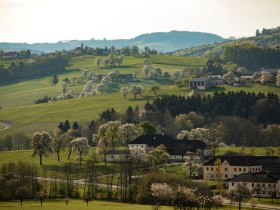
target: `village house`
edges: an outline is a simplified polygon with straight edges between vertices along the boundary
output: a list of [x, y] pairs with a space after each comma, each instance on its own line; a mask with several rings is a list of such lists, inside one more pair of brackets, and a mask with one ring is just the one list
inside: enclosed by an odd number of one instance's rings
[[224, 85], [225, 83], [223, 79], [222, 80], [221, 75], [213, 75], [210, 77], [214, 84], [217, 85]]
[[137, 149], [142, 149], [146, 151], [147, 152], [157, 147], [158, 146], [163, 145], [165, 146], [167, 151], [170, 156], [170, 161], [183, 161], [185, 156], [187, 152], [195, 152], [199, 149], [204, 150], [206, 146], [204, 142], [197, 140], [176, 140], [164, 134], [155, 134], [153, 135], [142, 135], [138, 137], [134, 140], [129, 143], [128, 146], [128, 150], [114, 150], [107, 154], [106, 159], [108, 161], [116, 161], [120, 159], [123, 159], [127, 154], [128, 156], [130, 150]]
[[111, 150], [107, 152], [106, 157], [106, 161], [109, 162], [118, 162], [123, 161], [129, 158], [130, 154], [130, 151], [128, 150]]
[[235, 190], [236, 188], [239, 184], [247, 187], [250, 191], [254, 197], [265, 197], [280, 198], [280, 174], [274, 174], [267, 172], [260, 172], [256, 173], [245, 173], [241, 174], [236, 177], [233, 178], [228, 181], [229, 191]]
[[[203, 165], [203, 176], [205, 180], [216, 180], [219, 176], [223, 178], [225, 180], [236, 177], [241, 174], [246, 173], [254, 173], [263, 171], [268, 169], [266, 165], [264, 164], [266, 160], [271, 161], [275, 161], [279, 159], [278, 157], [256, 156], [243, 156], [237, 155], [239, 156], [217, 156], [211, 159]], [[217, 159], [221, 160], [221, 165], [217, 165]], [[218, 167], [220, 167], [220, 170], [218, 170]]]
[[214, 86], [215, 86], [215, 84], [211, 78], [193, 78], [193, 79], [189, 81], [189, 89], [192, 90], [205, 90], [209, 89]]

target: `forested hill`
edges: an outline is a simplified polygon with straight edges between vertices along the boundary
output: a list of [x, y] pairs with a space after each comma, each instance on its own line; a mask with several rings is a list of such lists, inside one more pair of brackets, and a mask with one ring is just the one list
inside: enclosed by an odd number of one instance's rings
[[81, 45], [82, 42], [85, 46], [92, 47], [96, 48], [97, 46], [101, 48], [114, 46], [117, 48], [136, 46], [143, 50], [146, 46], [159, 52], [169, 52], [174, 51], [185, 48], [189, 48], [202, 45], [209, 44], [219, 43], [225, 41], [222, 37], [214, 34], [200, 32], [178, 31], [171, 31], [169, 32], [159, 32], [147, 34], [143, 34], [134, 38], [130, 39], [106, 40], [107, 39], [99, 40], [75, 40], [53, 43], [36, 43], [32, 44], [22, 43], [0, 43], [0, 50], [9, 51], [14, 51], [25, 50], [29, 49], [32, 53], [49, 52], [64, 50], [70, 50]]
[[256, 36], [252, 37], [236, 39], [227, 40], [227, 42], [211, 44], [202, 45], [197, 47], [193, 47], [180, 50], [179, 50], [173, 53], [176, 55], [185, 56], [191, 56], [200, 57], [209, 56], [209, 54], [215, 54], [220, 55], [222, 54], [225, 47], [226, 46], [230, 44], [239, 44], [248, 43], [261, 47], [276, 49], [279, 49], [280, 45], [280, 27], [276, 27], [278, 28], [268, 29], [263, 29], [262, 32], [256, 31]]

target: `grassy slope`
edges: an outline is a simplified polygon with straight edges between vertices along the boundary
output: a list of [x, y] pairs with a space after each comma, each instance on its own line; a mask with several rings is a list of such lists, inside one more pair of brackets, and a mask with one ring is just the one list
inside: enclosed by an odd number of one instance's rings
[[[30, 80], [8, 85], [4, 85], [0, 86], [0, 105], [2, 108], [0, 111], [0, 119], [8, 119], [15, 122], [15, 126], [5, 131], [1, 131], [0, 135], [4, 133], [12, 133], [16, 131], [22, 130], [28, 133], [31, 133], [37, 130], [49, 130], [54, 128], [58, 122], [68, 119], [72, 121], [76, 120], [83, 122], [91, 120], [104, 109], [113, 107], [119, 111], [125, 110], [129, 105], [134, 106], [138, 105], [142, 106], [147, 100], [151, 100], [154, 96], [151, 92], [147, 91], [142, 96], [134, 100], [131, 95], [126, 101], [122, 97], [119, 92], [120, 87], [127, 85], [131, 85], [132, 83], [119, 84], [115, 83], [111, 84], [107, 90], [110, 94], [92, 97], [55, 102], [46, 104], [32, 105], [32, 101], [44, 95], [52, 96], [59, 95], [60, 83], [55, 86], [51, 86], [49, 82], [50, 76], [38, 79]], [[97, 69], [95, 62], [96, 57], [92, 56], [82, 56], [71, 59], [69, 70], [80, 69], [87, 67], [96, 74], [104, 74], [117, 69], [120, 73], [129, 73], [138, 72], [139, 80], [137, 83], [143, 85], [148, 90], [151, 85], [156, 84], [161, 85], [162, 91], [158, 94], [185, 94], [185, 90], [180, 90], [172, 85], [172, 81], [168, 80], [145, 80], [142, 74], [143, 58], [125, 57], [124, 62], [122, 66], [109, 69]], [[153, 66], [160, 66], [162, 70], [171, 72], [177, 69], [181, 69], [188, 65], [201, 65], [204, 61], [199, 59], [183, 57], [178, 59], [171, 56], [151, 56], [152, 62], [157, 63]], [[60, 81], [66, 77], [72, 77], [81, 75], [81, 70], [79, 71], [70, 71], [64, 74], [58, 75]], [[79, 86], [71, 87], [68, 89], [80, 90], [83, 88], [83, 84]]]
[[[68, 68], [69, 72], [59, 75], [60, 83], [55, 86], [51, 86], [49, 82], [50, 77], [46, 77], [38, 79], [30, 80], [8, 85], [4, 85], [0, 86], [0, 105], [2, 108], [0, 111], [0, 120], [9, 120], [15, 123], [13, 127], [4, 131], [0, 131], [0, 136], [9, 133], [13, 133], [19, 131], [23, 131], [31, 135], [34, 131], [45, 130], [50, 131], [60, 122], [66, 120], [84, 122], [94, 119], [99, 113], [105, 109], [114, 107], [118, 111], [123, 111], [129, 106], [143, 106], [148, 100], [152, 100], [154, 97], [152, 93], [148, 91], [149, 87], [154, 84], [160, 84], [161, 90], [157, 95], [170, 94], [175, 94], [186, 95], [188, 89], [179, 89], [173, 85], [171, 80], [147, 80], [143, 78], [142, 70], [143, 64], [143, 58], [137, 58], [129, 56], [124, 58], [124, 62], [122, 66], [109, 69], [97, 69], [95, 62], [96, 57], [92, 56], [81, 56], [72, 59]], [[60, 84], [62, 79], [66, 77], [72, 77], [81, 75], [81, 70], [86, 66], [96, 74], [103, 74], [117, 69], [121, 73], [129, 73], [138, 72], [139, 81], [135, 83], [143, 85], [146, 90], [142, 96], [135, 99], [131, 96], [124, 100], [119, 92], [120, 87], [133, 84], [133, 83], [126, 83], [122, 84], [116, 83], [111, 84], [104, 95], [54, 102], [46, 104], [32, 105], [32, 101], [46, 94], [49, 96], [59, 95]], [[187, 66], [202, 65], [205, 61], [201, 59], [185, 57], [167, 56], [150, 56], [154, 67], [160, 66], [163, 71], [168, 71], [171, 73], [175, 70], [180, 70]], [[216, 91], [228, 91], [232, 90], [237, 91], [243, 90], [251, 92], [253, 91], [257, 92], [261, 91], [266, 93], [273, 92], [280, 94], [280, 89], [273, 85], [268, 85], [264, 86], [257, 84], [250, 84], [239, 87], [226, 86], [219, 86], [203, 92], [208, 95]], [[71, 89], [80, 91], [84, 87], [81, 84], [80, 86], [70, 87]], [[70, 71], [70, 70], [80, 69], [80, 71]]]

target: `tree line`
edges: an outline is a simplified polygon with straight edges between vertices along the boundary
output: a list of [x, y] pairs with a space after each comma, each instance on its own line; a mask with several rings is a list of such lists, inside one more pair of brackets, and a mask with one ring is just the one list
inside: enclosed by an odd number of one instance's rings
[[225, 46], [223, 54], [221, 56], [223, 63], [228, 63], [228, 62], [237, 64], [237, 65], [252, 69], [271, 68], [278, 68], [280, 65], [280, 51], [279, 49], [275, 49], [263, 47], [260, 47], [250, 43], [245, 43], [241, 44], [230, 44]]
[[52, 54], [44, 56], [37, 57], [30, 60], [20, 61], [18, 64], [14, 62], [11, 63], [9, 67], [4, 67], [2, 64], [0, 67], [0, 82], [5, 82], [24, 79], [28, 79], [38, 77], [47, 76], [55, 74], [64, 72], [66, 66], [68, 62], [66, 58], [58, 53], [59, 54]]
[[238, 116], [244, 118], [252, 118], [256, 119], [260, 123], [265, 125], [274, 123], [276, 124], [280, 124], [280, 105], [279, 98], [276, 94], [270, 93], [266, 94], [262, 93], [248, 93], [244, 91], [236, 92], [229, 91], [228, 93], [222, 92], [215, 92], [212, 97], [211, 95], [203, 96], [198, 95], [189, 97], [191, 96], [186, 97], [173, 95], [171, 96], [165, 96], [161, 98], [157, 98], [151, 103], [146, 103], [145, 108], [148, 111], [158, 110], [163, 113], [167, 110], [170, 112], [173, 117], [179, 114], [184, 113], [188, 113], [192, 111], [196, 112], [208, 117], [215, 117], [220, 115], [229, 116]]

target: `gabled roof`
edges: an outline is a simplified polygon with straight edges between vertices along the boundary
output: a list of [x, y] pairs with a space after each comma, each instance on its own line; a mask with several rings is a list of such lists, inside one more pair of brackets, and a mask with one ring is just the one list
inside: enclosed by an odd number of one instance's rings
[[276, 183], [279, 179], [280, 181], [280, 175], [278, 174], [274, 174], [259, 172], [261, 173], [247, 173], [241, 174], [236, 177], [233, 178], [228, 181], [233, 182], [248, 182], [265, 183]]
[[191, 80], [189, 81], [192, 82], [204, 82], [210, 80], [210, 78], [206, 78], [202, 77], [200, 78], [194, 78]]
[[167, 135], [163, 134], [157, 134], [153, 135], [144, 135], [140, 136], [128, 144], [131, 144], [129, 145], [136, 144], [145, 144], [150, 147], [156, 147], [160, 145], [164, 145], [166, 147], [167, 151], [170, 155], [180, 155], [178, 154], [185, 155], [186, 151], [196, 152], [197, 149], [204, 149], [206, 146], [204, 142], [197, 140], [176, 140]]
[[247, 155], [241, 156], [243, 155], [234, 156], [227, 155], [223, 156], [217, 156], [211, 159], [203, 165], [205, 165], [205, 166], [209, 165], [210, 166], [214, 166], [215, 162], [218, 158], [220, 159], [222, 163], [226, 160], [231, 166], [258, 166], [262, 165], [261, 161], [268, 160], [274, 160], [279, 158], [277, 157], [258, 156], [251, 156]]

